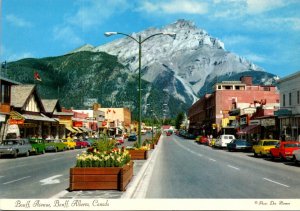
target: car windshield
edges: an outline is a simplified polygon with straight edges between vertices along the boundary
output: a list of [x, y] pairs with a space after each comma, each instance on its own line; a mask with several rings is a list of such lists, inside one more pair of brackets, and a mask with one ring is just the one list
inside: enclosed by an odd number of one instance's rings
[[263, 145], [266, 146], [278, 145], [276, 144], [279, 142], [276, 141], [265, 141]]
[[10, 141], [6, 140], [3, 142], [3, 145], [14, 145], [18, 144], [18, 141], [16, 140], [8, 140]]

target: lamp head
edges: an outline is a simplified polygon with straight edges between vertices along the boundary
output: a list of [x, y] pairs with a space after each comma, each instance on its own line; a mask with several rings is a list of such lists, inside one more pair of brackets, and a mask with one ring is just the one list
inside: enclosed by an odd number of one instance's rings
[[108, 37], [114, 35], [118, 34], [116, 33], [118, 32], [105, 32], [104, 35]]
[[174, 40], [176, 37], [176, 33], [168, 32], [163, 32], [164, 35], [168, 35], [172, 37]]

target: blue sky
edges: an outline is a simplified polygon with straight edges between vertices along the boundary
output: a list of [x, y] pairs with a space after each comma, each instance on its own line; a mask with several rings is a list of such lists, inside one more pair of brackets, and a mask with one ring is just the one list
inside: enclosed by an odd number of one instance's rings
[[150, 27], [160, 28], [179, 19], [184, 19], [192, 21], [200, 28], [206, 30], [210, 35], [219, 39], [225, 43], [225, 49], [246, 58], [268, 71], [283, 77], [300, 70], [300, 0], [294, 0], [4, 0], [0, 0], [1, 4], [0, 56], [2, 61], [12, 61], [29, 57], [39, 58], [62, 55], [84, 44], [99, 46], [121, 36], [115, 36], [109, 39], [102, 34], [107, 31], [116, 31], [127, 33], [139, 32]]

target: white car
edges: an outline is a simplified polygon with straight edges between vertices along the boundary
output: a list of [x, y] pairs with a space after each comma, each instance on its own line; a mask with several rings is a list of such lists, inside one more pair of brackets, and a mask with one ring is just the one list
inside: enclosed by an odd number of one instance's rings
[[234, 138], [235, 140], [235, 136], [233, 135], [227, 134], [223, 134], [225, 135], [221, 135], [217, 138], [214, 146], [217, 147], [221, 148], [223, 147], [227, 147], [227, 144], [231, 142]]
[[293, 153], [293, 158], [296, 164], [298, 164], [300, 161], [300, 149], [296, 150], [294, 150]]

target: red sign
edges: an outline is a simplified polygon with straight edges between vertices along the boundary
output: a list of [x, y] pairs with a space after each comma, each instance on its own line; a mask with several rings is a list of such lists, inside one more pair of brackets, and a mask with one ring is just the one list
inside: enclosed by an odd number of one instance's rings
[[9, 124], [11, 125], [18, 124], [16, 125], [20, 124], [24, 124], [24, 120], [10, 119], [9, 120]]
[[104, 121], [103, 123], [102, 121], [102, 126], [106, 126], [107, 124], [108, 123]]
[[83, 122], [75, 121], [74, 123], [73, 121], [73, 126], [76, 127], [83, 127]]

